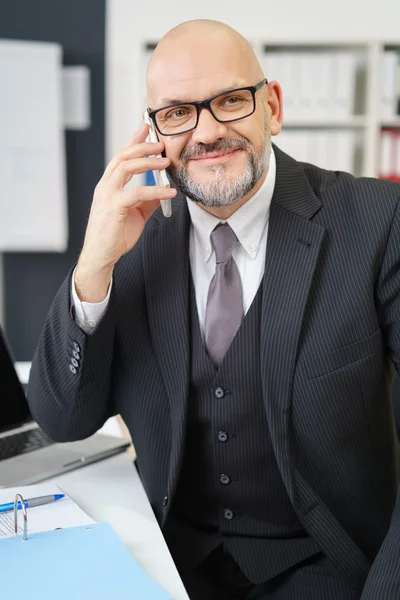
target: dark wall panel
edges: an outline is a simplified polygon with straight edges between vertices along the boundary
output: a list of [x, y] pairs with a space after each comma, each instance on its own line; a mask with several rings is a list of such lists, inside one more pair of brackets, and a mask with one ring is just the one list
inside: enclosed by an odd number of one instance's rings
[[[66, 131], [67, 172], [69, 223], [69, 246], [66, 254], [44, 253], [8, 253], [4, 255], [4, 296], [6, 332], [17, 360], [30, 360], [33, 353], [48, 310], [55, 294], [66, 274], [77, 258], [81, 247], [94, 188], [104, 169], [104, 113], [105, 15], [105, 0], [14, 0], [0, 4], [0, 38], [56, 42], [62, 44], [64, 65], [88, 65], [91, 74], [92, 126], [86, 131]], [[29, 93], [27, 89], [27, 106], [29, 106]]]

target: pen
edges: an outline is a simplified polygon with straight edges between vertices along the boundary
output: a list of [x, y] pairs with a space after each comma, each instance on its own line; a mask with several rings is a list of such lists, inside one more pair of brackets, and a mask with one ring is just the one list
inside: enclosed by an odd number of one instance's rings
[[[66, 494], [56, 494], [52, 495], [49, 495], [28, 499], [24, 501], [25, 507], [30, 508], [48, 504], [53, 502], [64, 498]], [[9, 503], [3, 504], [0, 505], [0, 513], [8, 512], [14, 510], [14, 501]], [[18, 510], [22, 508], [20, 500], [17, 506]]]

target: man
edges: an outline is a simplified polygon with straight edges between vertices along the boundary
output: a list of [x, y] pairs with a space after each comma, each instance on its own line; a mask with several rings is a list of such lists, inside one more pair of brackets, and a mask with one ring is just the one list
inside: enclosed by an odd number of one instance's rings
[[[132, 435], [142, 481], [191, 599], [359, 599], [367, 579], [363, 598], [398, 598], [394, 573], [390, 589], [380, 576], [397, 550], [399, 538], [390, 524], [397, 490], [397, 448], [390, 400], [391, 362], [400, 367], [400, 185], [328, 171], [296, 162], [270, 143], [282, 124], [282, 93], [277, 81], [267, 82], [252, 49], [239, 34], [221, 23], [195, 20], [176, 27], [161, 40], [150, 61], [147, 80], [150, 115], [159, 134], [160, 144], [144, 143], [149, 129], [144, 125], [108, 166], [95, 192], [83, 248], [76, 267], [59, 290], [45, 324], [33, 362], [28, 397], [34, 417], [51, 437], [64, 442], [92, 435], [109, 416], [120, 412]], [[174, 198], [172, 218], [166, 219], [159, 208], [159, 200], [173, 197], [177, 192], [155, 187], [123, 188], [134, 174], [166, 168], [181, 193]], [[368, 580], [369, 569], [382, 545], [382, 550]], [[148, 158], [165, 150], [165, 158]]]

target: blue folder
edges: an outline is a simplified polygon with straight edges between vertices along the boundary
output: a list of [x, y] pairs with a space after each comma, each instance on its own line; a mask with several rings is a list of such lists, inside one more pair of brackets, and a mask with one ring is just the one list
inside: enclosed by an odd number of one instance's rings
[[15, 600], [87, 600], [91, 599], [100, 600], [126, 599], [133, 600], [173, 600], [167, 593], [146, 574], [130, 554], [110, 525], [105, 522], [91, 525], [57, 530], [35, 534], [29, 534], [27, 541], [20, 536], [0, 539], [0, 598]]

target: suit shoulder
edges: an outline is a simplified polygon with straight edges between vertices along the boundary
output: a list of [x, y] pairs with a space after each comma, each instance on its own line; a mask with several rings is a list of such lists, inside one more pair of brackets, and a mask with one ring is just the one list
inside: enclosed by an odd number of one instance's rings
[[337, 207], [342, 205], [349, 208], [358, 206], [362, 210], [377, 214], [388, 213], [393, 215], [400, 198], [400, 183], [369, 177], [356, 177], [346, 172], [325, 170], [313, 165], [303, 164], [304, 171], [315, 193], [324, 206], [334, 202]]

